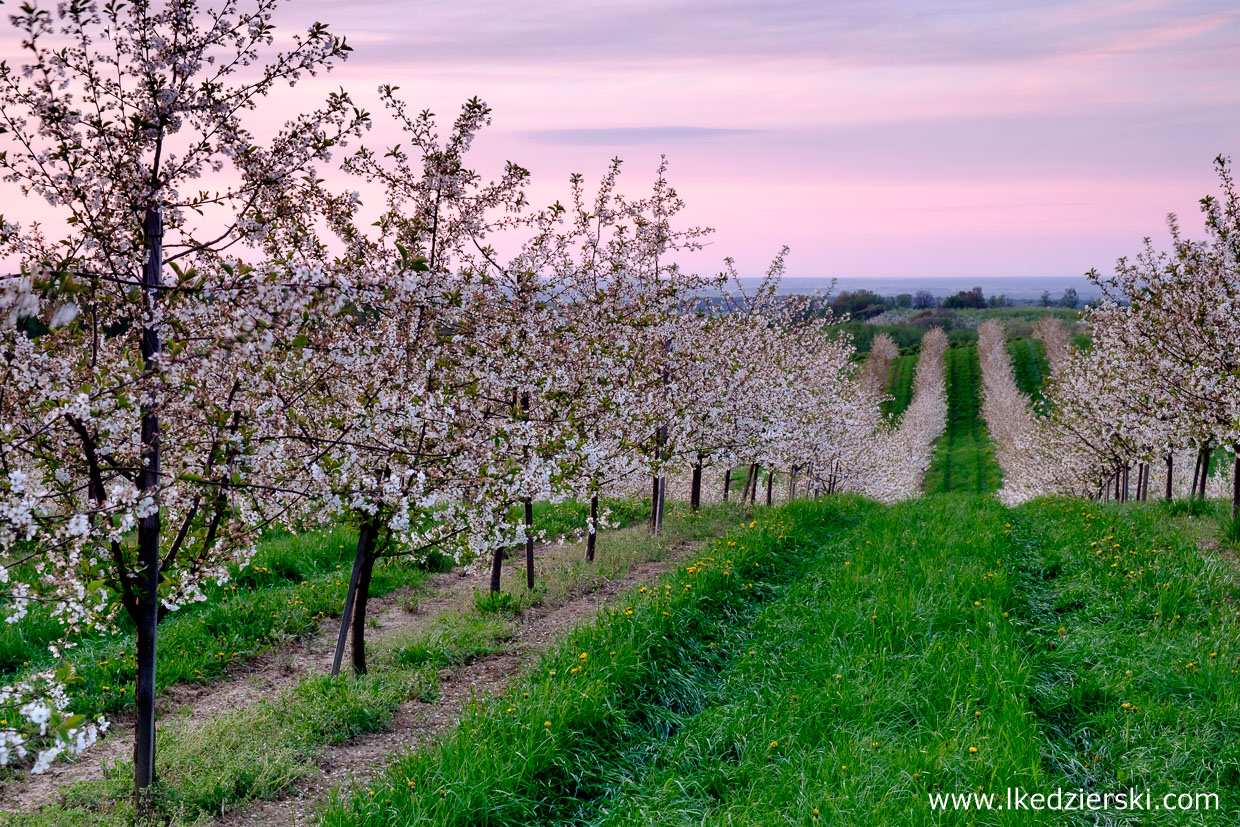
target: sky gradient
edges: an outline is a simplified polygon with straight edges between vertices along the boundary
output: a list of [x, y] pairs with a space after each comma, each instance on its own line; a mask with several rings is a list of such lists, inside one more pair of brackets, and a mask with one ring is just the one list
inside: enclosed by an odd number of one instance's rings
[[[662, 152], [670, 158], [671, 180], [688, 203], [687, 220], [716, 228], [710, 248], [691, 263], [709, 272], [728, 254], [749, 274], [757, 274], [783, 243], [791, 246], [790, 276], [949, 276], [1074, 275], [1136, 252], [1144, 235], [1165, 241], [1165, 215], [1177, 211], [1192, 234], [1200, 234], [1196, 200], [1217, 189], [1211, 162], [1219, 153], [1240, 155], [1240, 10], [1234, 2], [827, 2], [807, 0], [685, 0], [602, 2], [461, 0], [419, 3], [294, 0], [276, 16], [282, 29], [322, 20], [347, 37], [356, 50], [346, 66], [297, 88], [322, 93], [342, 85], [377, 114], [376, 85], [393, 82], [414, 110], [428, 108], [449, 120], [463, 100], [477, 94], [494, 109], [494, 125], [475, 143], [475, 165], [492, 178], [508, 158], [532, 170], [535, 204], [562, 198], [572, 171], [596, 180], [614, 154], [625, 159], [626, 190], [644, 191]], [[272, 120], [291, 114], [288, 96], [262, 111]], [[382, 145], [395, 138], [378, 128], [367, 140]]]

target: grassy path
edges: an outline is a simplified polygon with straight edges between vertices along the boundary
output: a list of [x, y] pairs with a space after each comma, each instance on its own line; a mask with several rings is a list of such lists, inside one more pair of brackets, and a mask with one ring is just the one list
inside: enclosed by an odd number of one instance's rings
[[993, 449], [980, 416], [980, 367], [976, 344], [949, 348], [945, 356], [948, 404], [947, 428], [936, 444], [935, 454], [923, 481], [923, 491], [928, 494], [956, 492], [965, 493], [990, 493], [999, 487], [1000, 473], [993, 456]]
[[729, 665], [750, 656], [752, 629], [761, 607], [778, 598], [814, 558], [805, 554], [856, 521], [861, 505], [851, 498], [835, 498], [829, 507], [805, 500], [763, 513], [757, 521], [700, 549], [695, 560], [657, 587], [634, 590], [597, 624], [580, 630], [503, 696], [473, 707], [444, 743], [398, 760], [367, 789], [342, 797], [323, 813], [321, 824], [358, 826], [408, 824], [512, 825], [588, 822], [602, 813], [624, 779], [639, 778], [667, 741], [718, 702], [721, 682]]
[[885, 416], [899, 416], [905, 411], [911, 402], [913, 389], [913, 381], [918, 358], [917, 354], [900, 355], [894, 359], [890, 369], [887, 392], [891, 395], [892, 399], [884, 402], [881, 409]]
[[1049, 369], [1043, 343], [1039, 340], [1031, 337], [1010, 340], [1007, 345], [1012, 361], [1013, 375], [1018, 387], [1033, 401], [1035, 410], [1040, 410], [1043, 399], [1041, 388], [1049, 374]]
[[[322, 825], [460, 824], [689, 825], [942, 825], [1235, 824], [1240, 805], [1240, 682], [1240, 622], [1231, 601], [1238, 583], [1225, 559], [1199, 551], [1193, 530], [1156, 504], [1105, 508], [1071, 501], [1004, 509], [991, 497], [950, 495], [884, 507], [843, 497], [778, 510], [761, 525], [702, 551], [700, 560], [651, 594], [633, 595], [631, 606], [581, 633], [509, 695], [478, 707], [449, 742], [398, 761], [371, 786], [342, 799], [321, 818]], [[1196, 811], [1035, 812], [1001, 809], [943, 812], [931, 805], [931, 796], [981, 794], [1002, 805], [1008, 787], [1049, 794], [1057, 788], [1115, 794], [1134, 788], [1161, 803], [1165, 794], [1218, 795], [1218, 806], [1199, 798]]]

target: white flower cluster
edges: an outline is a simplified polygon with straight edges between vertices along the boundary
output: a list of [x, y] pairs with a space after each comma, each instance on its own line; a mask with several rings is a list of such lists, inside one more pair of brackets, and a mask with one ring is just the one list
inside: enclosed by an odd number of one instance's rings
[[46, 671], [37, 673], [20, 682], [0, 688], [0, 766], [25, 758], [33, 750], [36, 757], [30, 772], [41, 773], [60, 755], [77, 755], [89, 748], [108, 727], [108, 722], [101, 717], [93, 721], [86, 721], [68, 711], [69, 700], [63, 683], [72, 677], [68, 671], [55, 673]]

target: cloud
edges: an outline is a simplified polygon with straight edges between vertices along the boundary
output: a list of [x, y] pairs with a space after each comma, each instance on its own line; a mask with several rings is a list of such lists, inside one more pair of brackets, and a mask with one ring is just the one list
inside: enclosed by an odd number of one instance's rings
[[507, 0], [463, 0], [450, 4], [420, 4], [413, 15], [406, 4], [384, 0], [360, 0], [350, 4], [347, 20], [338, 15], [339, 4], [318, 0], [299, 0], [300, 13], [340, 21], [333, 27], [363, 45], [354, 59], [365, 63], [398, 61], [420, 66], [452, 64], [562, 65], [600, 64], [635, 65], [692, 61], [812, 58], [837, 66], [940, 65], [985, 66], [1078, 55], [1180, 48], [1222, 56], [1233, 48], [1238, 25], [1234, 0], [1031, 0], [997, 3], [992, 0], [960, 0], [949, 4], [926, 0], [601, 0], [585, 4], [571, 0], [544, 0], [515, 4]]
[[760, 130], [682, 126], [655, 126], [651, 127], [629, 127], [531, 130], [520, 133], [526, 137], [540, 143], [586, 146], [625, 146], [708, 140], [754, 134]]

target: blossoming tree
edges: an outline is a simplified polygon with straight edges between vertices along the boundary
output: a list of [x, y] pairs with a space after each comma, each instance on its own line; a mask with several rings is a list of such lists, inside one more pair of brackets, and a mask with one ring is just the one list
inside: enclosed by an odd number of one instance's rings
[[[0, 543], [11, 619], [38, 600], [72, 633], [110, 625], [123, 610], [137, 627], [135, 785], [141, 807], [154, 777], [156, 630], [160, 615], [207, 596], [202, 587], [248, 561], [254, 533], [293, 505], [263, 459], [274, 378], [260, 367], [300, 343], [301, 327], [318, 313], [320, 274], [314, 266], [313, 208], [328, 202], [318, 190], [315, 166], [367, 122], [342, 93], [289, 123], [265, 144], [246, 130], [246, 115], [273, 91], [344, 60], [350, 47], [318, 24], [262, 63], [273, 41], [275, 0], [227, 1], [211, 12], [191, 0], [137, 1], [125, 4], [66, 3], [55, 14], [29, 4], [11, 19], [23, 37], [24, 68], [0, 66], [0, 123], [7, 146], [0, 164], [26, 195], [46, 199], [65, 221], [64, 232], [7, 226], [3, 252], [22, 261], [22, 296], [0, 335], [3, 393], [0, 397]], [[55, 701], [19, 710], [45, 734], [64, 708]], [[82, 725], [67, 717], [52, 752], [82, 746]], [[23, 743], [26, 734], [8, 729], [5, 746]], [[207, 173], [214, 184], [194, 189]], [[0, 693], [10, 704], [22, 694]]]

